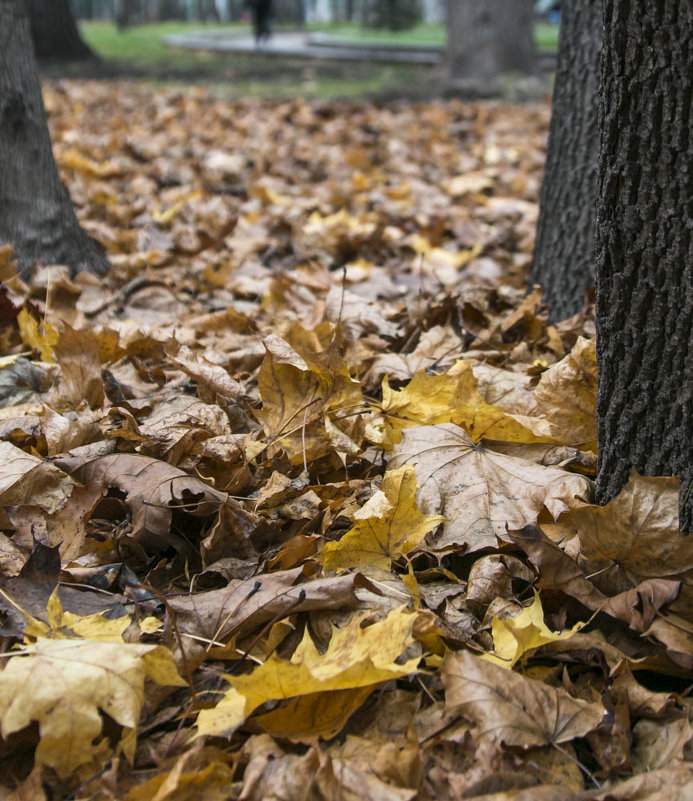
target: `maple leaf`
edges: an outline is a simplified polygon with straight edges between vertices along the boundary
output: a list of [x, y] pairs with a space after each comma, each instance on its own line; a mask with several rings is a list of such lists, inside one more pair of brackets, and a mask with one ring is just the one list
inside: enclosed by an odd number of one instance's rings
[[412, 631], [418, 616], [402, 607], [390, 612], [384, 620], [362, 627], [369, 613], [357, 615], [342, 629], [334, 628], [327, 650], [321, 655], [306, 629], [301, 642], [289, 661], [272, 654], [269, 659], [247, 676], [226, 677], [232, 686], [213, 710], [203, 710], [198, 717], [198, 735], [230, 735], [256, 709], [269, 700], [280, 700], [321, 692], [369, 687], [416, 672], [420, 657], [416, 656], [401, 661], [402, 656], [416, 641]]
[[415, 548], [429, 532], [435, 529], [445, 519], [439, 515], [422, 515], [416, 507], [416, 476], [413, 467], [405, 465], [398, 469], [386, 472], [381, 489], [354, 515], [355, 526], [344, 535], [339, 542], [327, 543], [322, 550], [320, 560], [326, 570], [372, 566], [378, 568], [389, 569], [391, 561]]
[[284, 449], [292, 463], [299, 464], [305, 460], [312, 460], [329, 453], [332, 449], [351, 454], [358, 453], [356, 412], [363, 403], [359, 382], [351, 378], [347, 367], [333, 345], [321, 353], [301, 354], [287, 342], [273, 334], [264, 339], [267, 354], [257, 376], [263, 408], [255, 414], [264, 428], [273, 450]]
[[567, 513], [566, 518], [575, 525], [579, 536], [582, 555], [589, 559], [614, 561], [632, 574], [642, 577], [659, 577], [683, 574], [693, 568], [693, 539], [682, 534], [679, 529], [679, 481], [675, 478], [643, 477], [633, 471], [626, 486], [604, 507], [588, 505]]
[[7, 441], [0, 441], [0, 504], [7, 506], [30, 504], [41, 507], [45, 512], [52, 514], [66, 503], [75, 485], [74, 481], [61, 470], [33, 455], [26, 453]]
[[[99, 713], [103, 711], [127, 730], [135, 731], [144, 699], [144, 685], [146, 676], [163, 685], [184, 686], [185, 682], [178, 676], [171, 653], [162, 646], [67, 639], [38, 639], [35, 643], [23, 646], [21, 654], [12, 655], [0, 677], [0, 730], [5, 737], [26, 727], [33, 721], [38, 722], [40, 738], [35, 757], [38, 763], [53, 767], [61, 777], [67, 777], [80, 765], [89, 760], [92, 741], [101, 734], [103, 721]], [[124, 736], [121, 744], [130, 759], [134, 754], [134, 740]]]
[[569, 630], [562, 633], [551, 631], [544, 621], [542, 604], [539, 595], [535, 590], [532, 604], [523, 608], [519, 614], [510, 618], [493, 617], [491, 627], [493, 639], [493, 653], [484, 653], [480, 657], [501, 667], [511, 668], [521, 659], [545, 644], [567, 639], [587, 624], [578, 622]]
[[446, 708], [460, 713], [475, 723], [480, 738], [522, 747], [563, 743], [585, 735], [599, 726], [605, 716], [605, 708], [599, 703], [590, 703], [572, 697], [564, 690], [501, 668], [465, 651], [447, 654], [441, 670], [441, 675], [446, 693]]
[[[473, 372], [471, 361], [458, 361], [451, 369], [438, 375], [431, 375], [423, 371], [417, 372], [407, 386], [400, 390], [392, 390], [386, 378], [382, 383], [384, 430], [375, 434], [372, 439], [387, 449], [400, 441], [402, 429], [425, 424], [430, 425], [452, 422], [465, 428], [475, 442], [486, 439], [525, 443], [542, 442], [554, 442], [547, 419], [509, 413], [500, 407], [486, 402], [478, 390], [478, 381]], [[372, 422], [370, 433], [377, 431]]]
[[389, 465], [390, 470], [409, 463], [415, 467], [419, 489], [417, 502], [424, 513], [440, 513], [446, 517], [442, 530], [431, 543], [431, 550], [439, 552], [464, 547], [471, 551], [496, 546], [499, 538], [503, 540], [507, 529], [517, 530], [534, 521], [545, 506], [555, 518], [566, 509], [577, 505], [576, 498], [588, 496], [591, 490], [589, 482], [582, 477], [495, 452], [474, 442], [464, 430], [452, 423], [408, 429], [404, 431], [401, 443], [394, 447]]
[[597, 424], [596, 404], [597, 376], [596, 347], [595, 340], [580, 337], [569, 354], [542, 374], [540, 381], [534, 392], [539, 412], [545, 414], [550, 422], [553, 435], [558, 442], [585, 448], [596, 450]]

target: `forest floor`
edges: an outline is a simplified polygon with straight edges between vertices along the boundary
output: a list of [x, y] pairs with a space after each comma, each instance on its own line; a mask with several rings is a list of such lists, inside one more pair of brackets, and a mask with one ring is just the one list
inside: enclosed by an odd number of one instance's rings
[[44, 87], [56, 158], [83, 225], [107, 250], [113, 269], [102, 279], [47, 264], [22, 282], [6, 245], [0, 249], [0, 617], [5, 668], [0, 673], [0, 781], [9, 799], [292, 801], [404, 801], [467, 798], [496, 801], [686, 801], [693, 791], [691, 671], [693, 667], [693, 542], [678, 531], [677, 480], [634, 476], [620, 495], [604, 508], [591, 505], [596, 455], [596, 363], [592, 308], [557, 325], [549, 324], [539, 289], [526, 293], [549, 119], [549, 104], [222, 99], [202, 88], [170, 89], [139, 82], [61, 80]]

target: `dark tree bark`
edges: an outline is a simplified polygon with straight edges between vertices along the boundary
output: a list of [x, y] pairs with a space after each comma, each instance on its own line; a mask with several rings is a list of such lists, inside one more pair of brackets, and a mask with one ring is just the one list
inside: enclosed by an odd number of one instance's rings
[[464, 80], [487, 82], [495, 80], [500, 74], [513, 72], [530, 73], [535, 70], [535, 49], [533, 33], [534, 0], [447, 0], [447, 38], [446, 59], [448, 75], [453, 81]]
[[693, 82], [693, 3], [676, 0], [604, 0], [605, 43], [602, 58], [602, 84], [597, 237], [597, 347], [599, 371], [598, 400], [599, 448], [597, 498], [603, 504], [617, 493], [633, 468], [646, 475], [676, 475], [682, 480], [682, 527], [690, 532], [693, 471], [693, 253], [691, 247], [693, 220], [693, 147], [691, 141]]
[[546, 166], [542, 189], [536, 240], [529, 283], [542, 285], [552, 321], [564, 319], [580, 311], [583, 307], [586, 288], [594, 285], [594, 243], [596, 219], [597, 171], [599, 148], [599, 70], [602, 35], [602, 0], [567, 0], [563, 3], [558, 58]]
[[80, 35], [69, 5], [69, 0], [25, 0], [31, 22], [31, 34], [36, 55], [40, 60], [81, 60], [95, 58], [94, 54], [82, 39]]
[[8, 242], [13, 246], [21, 271], [25, 273], [34, 262], [68, 265], [74, 272], [85, 270], [101, 274], [108, 270], [108, 263], [102, 251], [78, 224], [68, 193], [60, 182], [53, 155], [24, 0], [0, 0], [0, 243]]

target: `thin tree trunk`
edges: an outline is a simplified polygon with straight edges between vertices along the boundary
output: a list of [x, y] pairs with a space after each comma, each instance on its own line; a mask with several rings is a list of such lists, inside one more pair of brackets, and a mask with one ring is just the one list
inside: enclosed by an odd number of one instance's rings
[[447, 0], [447, 37], [446, 60], [449, 77], [453, 80], [467, 80], [489, 82], [497, 79], [500, 74], [513, 72], [532, 73], [535, 69], [535, 49], [533, 35], [534, 4], [532, 0]]
[[598, 399], [599, 447], [597, 499], [604, 503], [617, 493], [633, 468], [646, 475], [676, 475], [682, 480], [682, 527], [691, 530], [693, 463], [693, 253], [691, 245], [693, 222], [693, 146], [691, 140], [693, 81], [693, 4], [679, 0], [604, 0], [605, 45], [602, 60], [601, 128], [597, 232], [597, 339], [599, 374]]
[[23, 273], [36, 261], [68, 265], [75, 272], [84, 270], [102, 274], [108, 269], [108, 263], [102, 251], [82, 229], [77, 220], [68, 194], [60, 181], [53, 156], [30, 34], [29, 21], [23, 0], [0, 0], [0, 210], [0, 243], [10, 242], [14, 249]]
[[43, 60], [79, 60], [95, 58], [94, 54], [82, 39], [71, 11], [68, 0], [26, 0], [26, 6], [29, 13], [31, 32], [36, 56]]
[[583, 307], [586, 288], [594, 285], [594, 243], [596, 219], [597, 171], [599, 148], [598, 110], [599, 106], [599, 58], [602, 36], [601, 0], [567, 0], [563, 3], [558, 58], [546, 166], [542, 189], [536, 239], [529, 285], [541, 283], [552, 320], [560, 320], [579, 312]]

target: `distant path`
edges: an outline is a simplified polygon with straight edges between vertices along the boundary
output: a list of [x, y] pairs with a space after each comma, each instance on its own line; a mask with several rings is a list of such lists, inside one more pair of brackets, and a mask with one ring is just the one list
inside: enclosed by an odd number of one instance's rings
[[[220, 52], [333, 59], [395, 63], [415, 63], [433, 65], [440, 64], [442, 57], [442, 48], [436, 46], [350, 41], [324, 33], [312, 32], [275, 33], [268, 42], [257, 48], [253, 36], [217, 30], [200, 30], [166, 36], [163, 41], [168, 45], [190, 49]], [[554, 53], [540, 53], [538, 57], [541, 68], [547, 70], [555, 69], [556, 57]]]

